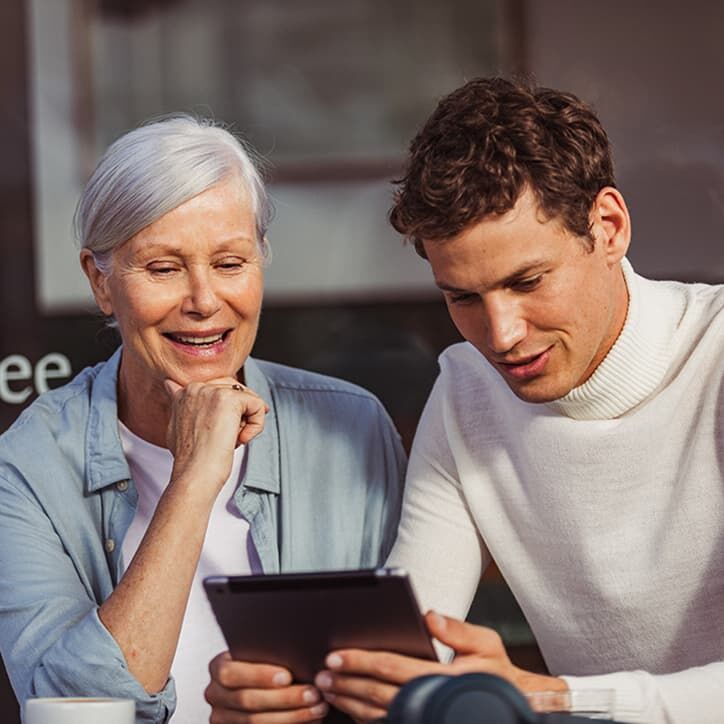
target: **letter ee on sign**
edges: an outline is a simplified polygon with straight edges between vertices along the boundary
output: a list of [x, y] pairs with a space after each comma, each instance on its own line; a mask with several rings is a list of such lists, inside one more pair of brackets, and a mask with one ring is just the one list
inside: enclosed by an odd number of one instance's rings
[[49, 353], [44, 356], [33, 366], [28, 358], [19, 354], [11, 354], [0, 361], [0, 402], [19, 405], [25, 403], [35, 390], [38, 395], [50, 389], [49, 380], [57, 380], [70, 378], [71, 372], [71, 365], [69, 360], [65, 355], [58, 353]]

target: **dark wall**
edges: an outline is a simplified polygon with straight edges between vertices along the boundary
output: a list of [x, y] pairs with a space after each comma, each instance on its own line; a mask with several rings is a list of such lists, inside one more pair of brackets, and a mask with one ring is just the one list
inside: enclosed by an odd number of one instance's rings
[[646, 276], [718, 283], [724, 280], [724, 95], [720, 92], [724, 52], [720, 31], [724, 24], [724, 4], [710, 0], [693, 0], [684, 4], [675, 0], [659, 0], [655, 3], [616, 0], [600, 3], [566, 0], [524, 0], [528, 38], [526, 53], [531, 69], [540, 83], [573, 91], [595, 105], [613, 144], [618, 183], [630, 207], [633, 225], [633, 240], [629, 256], [636, 269]]
[[[26, 77], [25, 16], [26, 9], [22, 0], [6, 0], [0, 6], [0, 28], [4, 29], [0, 52], [0, 156], [4, 160], [0, 165], [0, 361], [8, 354], [11, 339], [13, 350], [21, 350], [34, 357], [42, 347], [42, 341], [34, 339], [33, 325], [37, 320], [32, 287], [27, 280], [31, 278], [33, 265], [32, 242], [28, 108]], [[11, 724], [19, 722], [18, 707], [6, 676], [4, 668], [0, 665], [0, 722]], [[4, 429], [9, 414], [3, 405], [0, 430]]]

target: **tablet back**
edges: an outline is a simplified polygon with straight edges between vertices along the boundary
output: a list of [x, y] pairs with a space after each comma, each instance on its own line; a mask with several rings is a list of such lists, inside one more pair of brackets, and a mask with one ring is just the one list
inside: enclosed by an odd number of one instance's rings
[[349, 647], [390, 651], [433, 660], [436, 656], [406, 574], [398, 569], [376, 569], [373, 570], [208, 578], [203, 582], [212, 607], [234, 658], [254, 662], [274, 663], [289, 668], [298, 682], [311, 682], [324, 665], [324, 659], [331, 650]]

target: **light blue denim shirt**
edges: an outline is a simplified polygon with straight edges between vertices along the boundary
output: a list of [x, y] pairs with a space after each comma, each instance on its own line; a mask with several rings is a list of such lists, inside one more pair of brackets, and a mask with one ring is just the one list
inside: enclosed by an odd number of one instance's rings
[[[109, 596], [122, 574], [121, 543], [134, 515], [137, 494], [120, 442], [117, 420], [116, 383], [121, 350], [107, 362], [82, 371], [72, 382], [37, 399], [0, 438], [0, 650], [19, 701], [29, 697], [83, 695], [127, 697], [137, 701], [137, 722], [165, 722], [175, 708], [175, 691], [172, 679], [160, 693], [148, 694], [129, 672], [122, 652], [98, 617], [98, 606]], [[245, 382], [270, 405], [263, 432], [249, 444], [246, 474], [233, 499], [248, 523], [264, 572], [369, 567], [384, 561], [394, 539], [400, 511], [405, 455], [397, 433], [379, 401], [368, 392], [344, 381], [249, 358], [244, 366]]]

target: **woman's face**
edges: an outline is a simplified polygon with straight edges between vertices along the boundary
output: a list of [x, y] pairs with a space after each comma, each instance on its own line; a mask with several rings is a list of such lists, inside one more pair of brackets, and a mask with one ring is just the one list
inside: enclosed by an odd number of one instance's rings
[[256, 337], [263, 292], [263, 259], [256, 239], [254, 214], [238, 181], [231, 178], [192, 198], [142, 230], [112, 253], [112, 272], [106, 277], [96, 271], [92, 259], [81, 257], [97, 301], [104, 314], [115, 316], [123, 343], [120, 378], [122, 395], [136, 399], [162, 385], [164, 379], [169, 378], [180, 384], [236, 375], [249, 355]]

